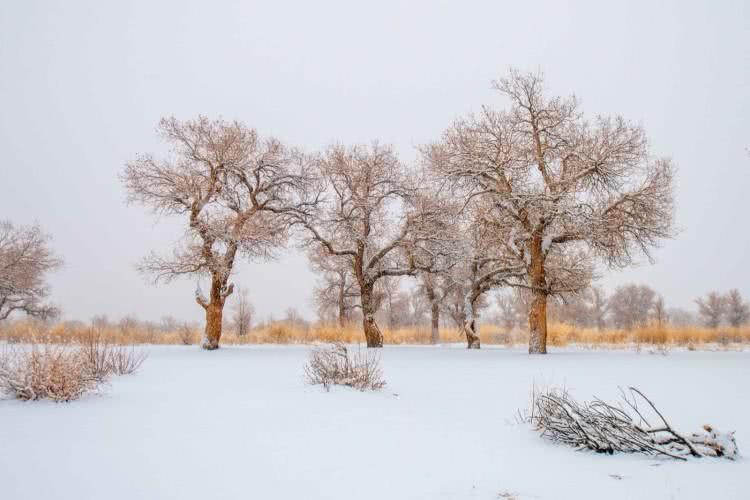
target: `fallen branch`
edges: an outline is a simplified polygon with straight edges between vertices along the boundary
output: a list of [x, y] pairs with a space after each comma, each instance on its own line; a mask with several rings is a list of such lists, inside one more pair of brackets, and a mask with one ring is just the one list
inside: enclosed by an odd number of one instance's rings
[[[684, 461], [689, 457], [722, 457], [733, 460], [739, 455], [733, 432], [721, 433], [709, 425], [703, 425], [704, 432], [684, 435], [674, 429], [650, 399], [637, 389], [630, 386], [628, 392], [622, 391], [623, 405], [611, 405], [597, 398], [590, 402], [579, 403], [564, 390], [553, 389], [533, 394], [531, 412], [526, 418], [546, 439], [570, 445], [578, 449], [588, 449], [600, 453], [612, 454], [616, 452], [639, 453], [668, 457]], [[647, 416], [655, 423], [649, 423]]]

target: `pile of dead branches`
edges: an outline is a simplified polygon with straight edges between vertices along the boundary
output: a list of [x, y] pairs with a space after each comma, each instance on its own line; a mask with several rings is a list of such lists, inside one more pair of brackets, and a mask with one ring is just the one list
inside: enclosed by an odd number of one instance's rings
[[566, 390], [554, 389], [533, 393], [531, 411], [525, 419], [541, 432], [542, 437], [580, 449], [586, 449], [601, 453], [612, 454], [616, 452], [639, 453], [685, 460], [689, 457], [722, 457], [733, 460], [739, 455], [733, 432], [721, 433], [709, 425], [703, 425], [704, 432], [685, 434], [676, 431], [652, 402], [638, 389], [630, 387], [627, 392], [623, 390], [620, 404], [612, 405], [597, 398], [590, 402], [578, 403]]
[[380, 366], [378, 354], [372, 351], [350, 353], [346, 346], [340, 342], [331, 345], [317, 348], [312, 351], [309, 361], [305, 368], [305, 374], [308, 382], [312, 385], [323, 385], [328, 391], [332, 385], [342, 385], [351, 387], [362, 391], [367, 390], [378, 390], [384, 387], [385, 383]]

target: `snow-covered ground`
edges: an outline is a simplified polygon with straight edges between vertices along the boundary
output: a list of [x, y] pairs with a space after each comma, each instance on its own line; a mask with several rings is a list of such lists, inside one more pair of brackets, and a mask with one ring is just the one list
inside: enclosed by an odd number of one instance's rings
[[695, 459], [685, 463], [635, 456], [602, 456], [549, 443], [515, 420], [517, 410], [527, 405], [531, 385], [566, 385], [579, 400], [595, 395], [615, 400], [619, 386], [636, 385], [652, 398], [676, 428], [695, 432], [707, 421], [722, 430], [735, 430], [740, 451], [750, 450], [750, 352], [673, 352], [666, 356], [644, 352], [556, 351], [545, 357], [530, 357], [519, 349], [485, 349], [474, 351], [451, 347], [385, 347], [381, 355], [388, 386], [378, 394], [337, 388], [329, 392], [305, 385], [302, 372], [310, 346], [225, 347], [215, 352], [176, 347], [149, 347], [150, 357], [137, 375], [117, 378], [105, 392], [68, 404], [0, 401], [0, 499], [35, 499], [440, 499], [567, 499], [669, 499], [750, 499], [750, 460]]

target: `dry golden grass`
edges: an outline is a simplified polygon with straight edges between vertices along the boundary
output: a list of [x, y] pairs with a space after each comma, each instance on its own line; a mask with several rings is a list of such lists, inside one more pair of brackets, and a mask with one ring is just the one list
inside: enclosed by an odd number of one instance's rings
[[[737, 328], [725, 327], [714, 329], [691, 326], [686, 327], [650, 325], [631, 330], [585, 328], [563, 323], [550, 323], [548, 330], [548, 341], [551, 346], [563, 346], [573, 344], [590, 346], [643, 345], [696, 347], [707, 344], [724, 345], [750, 343], [750, 327]], [[252, 329], [247, 335], [241, 337], [230, 331], [225, 331], [220, 342], [226, 345], [331, 342], [358, 343], [364, 341], [361, 326], [354, 324], [344, 327], [322, 324], [308, 326], [277, 322]], [[34, 322], [16, 321], [0, 327], [0, 342], [29, 342], [43, 338], [45, 342], [60, 343], [82, 342], [91, 335], [92, 327], [61, 324], [45, 327]], [[96, 329], [96, 333], [112, 343], [124, 345], [141, 344], [199, 344], [201, 331], [182, 326], [174, 331], [165, 332], [141, 327], [122, 328], [113, 326]], [[496, 325], [484, 324], [479, 328], [483, 344], [522, 345], [528, 341], [526, 332], [518, 329], [511, 331]], [[430, 328], [425, 326], [391, 329], [383, 328], [385, 344], [430, 344]], [[445, 327], [440, 330], [443, 343], [464, 342], [463, 334], [456, 328]]]

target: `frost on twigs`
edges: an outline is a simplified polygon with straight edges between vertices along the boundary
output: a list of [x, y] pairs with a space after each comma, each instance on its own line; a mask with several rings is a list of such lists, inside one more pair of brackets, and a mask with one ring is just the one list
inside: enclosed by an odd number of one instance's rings
[[722, 457], [733, 460], [739, 455], [733, 432], [722, 433], [709, 425], [704, 425], [703, 432], [683, 434], [673, 429], [662, 414], [650, 400], [637, 389], [632, 387], [622, 393], [622, 401], [615, 406], [598, 399], [588, 402], [578, 403], [565, 389], [552, 389], [533, 394], [531, 412], [524, 418], [541, 432], [542, 437], [580, 449], [587, 449], [602, 453], [612, 454], [616, 452], [635, 453], [669, 457], [683, 461], [690, 457]]
[[308, 383], [312, 385], [323, 385], [328, 391], [332, 385], [341, 385], [348, 386], [361, 391], [382, 389], [386, 384], [383, 378], [379, 355], [369, 350], [350, 353], [346, 346], [340, 342], [317, 348], [312, 351], [308, 363], [305, 367], [305, 375]]
[[91, 332], [79, 343], [67, 345], [54, 344], [33, 340], [29, 345], [16, 347], [6, 346], [0, 351], [0, 391], [14, 398], [24, 400], [34, 400], [49, 399], [55, 401], [70, 401], [78, 399], [85, 394], [96, 390], [108, 382], [112, 376], [131, 374], [138, 370], [147, 356], [133, 347], [112, 344], [97, 333]]

